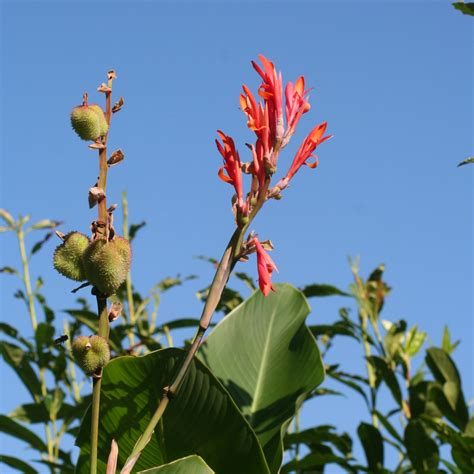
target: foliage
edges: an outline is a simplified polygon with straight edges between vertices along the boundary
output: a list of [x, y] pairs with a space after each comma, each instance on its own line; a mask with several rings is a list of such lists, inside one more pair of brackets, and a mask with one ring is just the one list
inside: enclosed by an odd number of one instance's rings
[[[347, 292], [330, 285], [307, 285], [301, 292], [288, 285], [276, 285], [276, 292], [265, 298], [258, 291], [248, 298], [231, 288], [223, 296], [219, 309], [223, 318], [208, 337], [183, 384], [179, 397], [171, 402], [157, 431], [135, 468], [137, 472], [281, 472], [330, 472], [333, 464], [348, 472], [430, 472], [443, 469], [454, 474], [474, 470], [474, 420], [469, 415], [460, 375], [452, 357], [459, 341], [453, 341], [446, 327], [440, 347], [426, 347], [427, 333], [402, 321], [389, 322], [380, 316], [390, 289], [383, 279], [384, 266], [379, 267], [365, 280], [359, 276], [357, 265], [352, 263], [354, 281]], [[37, 322], [32, 342], [10, 324], [2, 323], [0, 329], [4, 336], [0, 346], [4, 360], [13, 369], [32, 397], [0, 420], [0, 430], [36, 451], [28, 461], [3, 454], [0, 462], [22, 472], [88, 472], [88, 415], [84, 417], [78, 439], [81, 452], [79, 464], [75, 468], [75, 453], [63, 449], [65, 435], [76, 436], [90, 400], [81, 370], [72, 360], [69, 341], [57, 345], [56, 315], [40, 292], [41, 280], [27, 288], [29, 257], [22, 271], [10, 266], [2, 273], [19, 278], [25, 287], [16, 292], [30, 313], [30, 299], [43, 310], [43, 318]], [[126, 281], [115, 297], [123, 306], [120, 323], [111, 327], [110, 343], [114, 359], [105, 369], [103, 378], [98, 472], [104, 472], [111, 438], [117, 439], [121, 466], [155, 409], [161, 387], [184, 353], [171, 347], [173, 329], [198, 325], [194, 318], [160, 322], [156, 316], [162, 293], [190, 279], [177, 276], [159, 281], [145, 297], [135, 290], [131, 291], [135, 323], [131, 325]], [[360, 397], [366, 403], [368, 419], [354, 427], [358, 440], [332, 426], [316, 424], [299, 429], [299, 421], [306, 402], [340, 394]], [[344, 306], [331, 324], [304, 324], [310, 310], [306, 298], [342, 297], [355, 303], [357, 318]], [[65, 310], [70, 320], [65, 330], [70, 338], [97, 330], [97, 317], [82, 296], [73, 308]], [[331, 350], [346, 339], [358, 345], [367, 373], [349, 373], [341, 361], [331, 361]], [[20, 239], [43, 232], [51, 233], [58, 223], [50, 220], [25, 230], [26, 217], [16, 221], [2, 210], [3, 221]], [[387, 466], [386, 456], [390, 450], [399, 452], [399, 466]], [[233, 280], [246, 282], [251, 291], [254, 279], [240, 272]], [[365, 459], [354, 459], [353, 448], [359, 442]], [[451, 458], [443, 459], [441, 446], [450, 446]], [[392, 407], [382, 412], [379, 406], [387, 406], [385, 392], [391, 397]], [[29, 425], [43, 426], [44, 436], [38, 435]], [[424, 352], [424, 361], [416, 367], [414, 359]], [[324, 360], [324, 370], [314, 337], [318, 341]], [[321, 384], [325, 370], [327, 380]]]

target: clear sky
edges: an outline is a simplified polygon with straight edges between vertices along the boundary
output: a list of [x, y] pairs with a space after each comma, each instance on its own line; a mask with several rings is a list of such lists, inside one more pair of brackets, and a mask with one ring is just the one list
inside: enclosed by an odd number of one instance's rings
[[[132, 222], [147, 221], [134, 246], [134, 284], [144, 292], [164, 276], [195, 273], [201, 277], [164, 296], [160, 317], [198, 316], [200, 307], [193, 293], [207, 285], [211, 275], [209, 266], [193, 257], [201, 254], [219, 257], [234, 227], [229, 205], [233, 189], [216, 178], [221, 161], [214, 144], [216, 128], [233, 136], [244, 158], [244, 143], [253, 139], [237, 106], [242, 82], [255, 89], [259, 83], [250, 63], [260, 52], [272, 59], [287, 81], [304, 73], [311, 92], [312, 111], [305, 115], [291, 144], [280, 158], [280, 171], [285, 171], [297, 146], [314, 125], [326, 119], [335, 138], [318, 148], [319, 168], [300, 170], [281, 202], [270, 202], [252, 226], [263, 239], [271, 239], [276, 247], [272, 255], [280, 271], [274, 280], [299, 286], [313, 282], [330, 283], [345, 288], [351, 279], [346, 256], [360, 255], [363, 274], [385, 262], [388, 282], [394, 289], [383, 314], [387, 320], [405, 319], [430, 333], [432, 343], [439, 344], [444, 324], [449, 324], [453, 337], [463, 339], [454, 357], [462, 372], [467, 399], [473, 397], [473, 308], [472, 197], [474, 167], [455, 168], [457, 163], [472, 153], [472, 19], [451, 8], [450, 1], [296, 2], [43, 2], [5, 1], [1, 3], [2, 61], [1, 205], [16, 215], [31, 213], [36, 220], [46, 217], [66, 221], [63, 230], [86, 231], [96, 212], [87, 208], [87, 191], [97, 176], [97, 156], [71, 132], [69, 110], [81, 102], [82, 93], [88, 89], [93, 103], [103, 98], [94, 92], [110, 67], [117, 71], [114, 93], [125, 98], [125, 107], [114, 119], [109, 140], [111, 149], [123, 148], [126, 162], [110, 170], [108, 202], [119, 202], [122, 189], [128, 192]], [[326, 399], [310, 405], [302, 424], [330, 423], [353, 433], [357, 422], [368, 417], [357, 399]], [[51, 241], [33, 262], [33, 276], [43, 275], [48, 302], [57, 310], [73, 306], [70, 283], [52, 271], [51, 258], [55, 243]], [[28, 315], [12, 294], [17, 285], [12, 278], [1, 277], [1, 316], [30, 334]], [[4, 366], [2, 370], [2, 413], [11, 410], [28, 396]], [[312, 301], [311, 322], [332, 321], [345, 301]], [[2, 266], [18, 263], [14, 236], [2, 234]], [[333, 355], [353, 369], [358, 348], [344, 342]], [[1, 450], [24, 458], [24, 446], [2, 438]], [[238, 268], [256, 276], [254, 259]]]

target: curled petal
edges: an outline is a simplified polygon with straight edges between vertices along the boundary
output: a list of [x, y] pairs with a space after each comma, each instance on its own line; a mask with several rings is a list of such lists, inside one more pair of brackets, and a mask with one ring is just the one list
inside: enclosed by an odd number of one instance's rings
[[219, 167], [218, 175], [221, 180], [227, 183], [232, 184], [233, 184], [233, 180], [227, 176], [224, 172], [225, 167], [224, 166], [220, 168]]

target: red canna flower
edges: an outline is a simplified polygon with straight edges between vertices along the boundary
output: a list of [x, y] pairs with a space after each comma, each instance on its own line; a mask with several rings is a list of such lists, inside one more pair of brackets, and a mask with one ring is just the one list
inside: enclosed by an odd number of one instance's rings
[[240, 158], [238, 152], [235, 147], [235, 143], [231, 137], [226, 135], [221, 131], [217, 131], [218, 134], [223, 143], [223, 145], [216, 139], [215, 141], [218, 149], [224, 160], [224, 165], [219, 170], [218, 175], [223, 181], [233, 185], [237, 194], [238, 206], [243, 210], [244, 206], [243, 197], [242, 174]]
[[308, 98], [307, 94], [310, 90], [305, 90], [305, 80], [303, 75], [296, 80], [295, 84], [288, 82], [285, 89], [286, 105], [286, 114], [287, 128], [283, 142], [283, 146], [287, 144], [293, 134], [298, 123], [302, 115], [310, 110], [310, 105], [307, 99]]
[[263, 98], [268, 109], [270, 134], [272, 145], [275, 143], [280, 143], [283, 138], [284, 131], [282, 97], [282, 78], [281, 73], [277, 74], [273, 63], [262, 55], [258, 56], [263, 65], [263, 69], [256, 63], [252, 61], [253, 67], [261, 77], [263, 81], [259, 89], [259, 95]]
[[[332, 135], [323, 136], [327, 127], [327, 122], [317, 125], [309, 134], [299, 148], [291, 165], [286, 175], [277, 185], [280, 191], [287, 187], [289, 182], [302, 165], [306, 165], [312, 168], [316, 168], [318, 164], [317, 157], [313, 153], [317, 146], [332, 137]], [[315, 161], [311, 163], [306, 162], [310, 157], [314, 157]]]
[[272, 285], [271, 279], [273, 271], [274, 270], [278, 271], [277, 267], [269, 255], [265, 250], [257, 238], [255, 238], [253, 243], [254, 243], [257, 254], [257, 264], [259, 279], [259, 286], [264, 296], [267, 296], [271, 291], [275, 292], [275, 291]]

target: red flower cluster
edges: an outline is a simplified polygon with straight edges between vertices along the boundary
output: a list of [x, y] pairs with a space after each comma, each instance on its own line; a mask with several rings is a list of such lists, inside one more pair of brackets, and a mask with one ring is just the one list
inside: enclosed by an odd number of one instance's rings
[[[308, 95], [309, 90], [305, 89], [305, 80], [302, 75], [293, 83], [288, 81], [283, 92], [282, 73], [277, 73], [274, 64], [263, 56], [258, 55], [263, 67], [252, 61], [252, 65], [262, 79], [258, 94], [263, 101], [258, 101], [247, 86], [243, 85], [243, 92], [240, 96], [240, 106], [247, 118], [247, 127], [257, 135], [255, 144], [246, 145], [251, 149], [252, 162], [242, 163], [232, 138], [218, 130], [218, 134], [222, 144], [216, 139], [217, 146], [225, 164], [219, 169], [219, 177], [234, 186], [236, 197], [234, 201], [234, 212], [238, 226], [242, 227], [254, 217], [253, 210], [256, 206], [260, 206], [267, 199], [279, 196], [302, 165], [307, 165], [311, 168], [317, 167], [317, 158], [312, 154], [317, 146], [331, 137], [331, 135], [324, 136], [327, 126], [326, 122], [317, 125], [309, 134], [299, 148], [287, 173], [273, 188], [269, 189], [271, 178], [276, 171], [280, 151], [288, 144], [303, 114], [310, 110]], [[258, 241], [253, 240], [257, 254], [260, 287], [265, 296], [272, 290], [271, 279], [272, 270], [277, 268]], [[252, 179], [249, 193], [244, 197], [242, 178], [243, 173], [250, 174]], [[315, 157], [314, 163], [307, 163], [310, 157]], [[283, 107], [285, 111], [285, 121], [283, 117]], [[286, 99], [283, 106], [283, 94]]]

